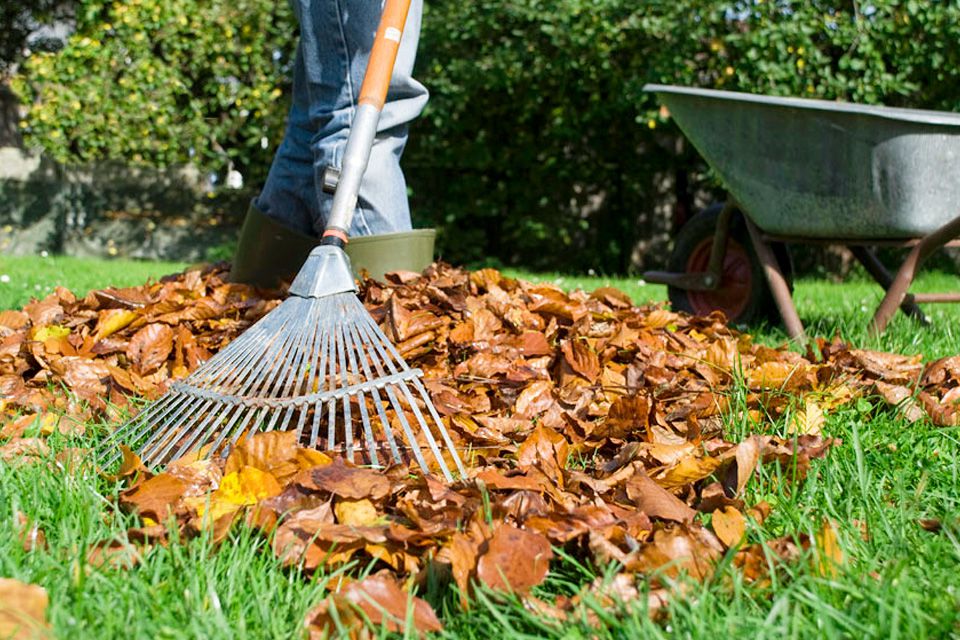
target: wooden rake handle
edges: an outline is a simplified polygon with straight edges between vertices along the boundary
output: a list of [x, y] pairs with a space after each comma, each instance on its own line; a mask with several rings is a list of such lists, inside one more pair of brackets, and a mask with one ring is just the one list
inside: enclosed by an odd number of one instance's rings
[[325, 231], [322, 235], [321, 244], [343, 247], [348, 240], [348, 234], [358, 197], [361, 181], [369, 160], [370, 152], [375, 140], [377, 124], [386, 99], [411, 0], [386, 0], [378, 29], [372, 46], [358, 100], [358, 105], [344, 153], [341, 170]]
[[380, 23], [373, 44], [359, 97], [359, 104], [368, 104], [380, 110], [384, 105], [410, 5], [410, 0], [386, 0]]

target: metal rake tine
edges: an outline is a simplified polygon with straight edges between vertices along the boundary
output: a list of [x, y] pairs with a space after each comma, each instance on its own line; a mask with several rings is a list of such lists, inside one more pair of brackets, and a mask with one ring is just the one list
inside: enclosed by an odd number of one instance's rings
[[448, 431], [444, 425], [441, 418], [428, 394], [426, 388], [421, 379], [415, 378], [413, 382], [424, 401], [424, 403], [436, 424], [439, 432], [450, 452], [459, 473], [464, 477], [467, 475], [466, 470], [457, 452], [456, 447], [453, 442]]
[[[382, 365], [385, 365], [391, 374], [399, 372], [392, 364], [384, 351], [376, 334], [383, 335], [378, 331], [372, 331], [376, 328], [371, 318], [368, 322], [361, 321], [358, 325], [358, 330], [365, 336], [368, 349], [372, 345], [374, 350], [371, 354], [371, 359], [378, 371], [384, 376]], [[385, 390], [392, 406], [400, 419], [401, 426], [415, 458], [425, 472], [429, 471], [419, 445], [409, 425], [401, 404], [396, 397], [392, 389], [389, 385]], [[380, 355], [379, 359], [374, 355]], [[403, 462], [400, 458], [397, 462]]]
[[[207, 413], [215, 402], [208, 398], [196, 411], [182, 413], [177, 420], [177, 421], [162, 431], [167, 435], [159, 439], [148, 448], [144, 447], [144, 456], [152, 459], [161, 462], [167, 459], [167, 455], [176, 445], [178, 441], [177, 432], [180, 428], [186, 426], [187, 421], [195, 415], [203, 415]], [[190, 441], [196, 438], [197, 429], [192, 432], [188, 428], [187, 432], [195, 434], [190, 437]]]
[[[225, 449], [232, 449], [237, 443], [242, 435], [246, 430], [247, 426], [256, 414], [256, 410], [252, 407], [242, 406], [242, 409], [224, 430], [218, 440], [216, 447], [210, 449], [213, 451], [221, 445], [219, 443], [229, 439], [229, 445]], [[243, 420], [235, 428], [231, 425], [243, 415]]]
[[[423, 433], [427, 440], [429, 446], [442, 471], [444, 476], [448, 481], [452, 481], [452, 476], [440, 452], [432, 433], [417, 404], [409, 388], [405, 382], [401, 382], [396, 386], [399, 386], [406, 397], [409, 404], [417, 420], [417, 422], [422, 428]], [[426, 466], [423, 471], [427, 471]]]
[[[299, 395], [306, 395], [312, 391], [312, 381], [315, 377], [319, 381], [319, 375], [317, 367], [323, 348], [324, 333], [314, 328], [311, 349], [312, 356], [308, 363], [308, 368], [301, 387], [300, 383], [293, 391]], [[310, 405], [306, 403], [301, 407], [300, 417], [296, 430], [298, 443], [302, 437]], [[328, 306], [324, 305], [321, 310], [320, 317], [317, 322], [317, 327], [325, 327], [329, 317]]]
[[114, 445], [120, 445], [129, 434], [136, 431], [136, 426], [143, 420], [170, 403], [171, 398], [167, 396], [143, 408], [139, 413], [134, 416], [124, 424], [107, 435], [100, 443], [99, 447], [103, 453]]
[[[246, 387], [237, 395], [263, 396], [274, 383], [284, 365], [284, 359], [300, 333], [286, 329], [282, 329], [284, 335], [276, 350], [270, 353], [268, 357], [263, 358], [259, 366], [253, 368], [247, 380]], [[292, 325], [300, 324], [296, 314], [291, 314]], [[297, 299], [291, 297], [290, 302]]]
[[[410, 370], [409, 366], [392, 343], [383, 332], [375, 323], [370, 315], [366, 314], [362, 322], [368, 329], [376, 339], [374, 343], [380, 353], [386, 350], [383, 356], [392, 373], [399, 371]], [[394, 364], [400, 369], [395, 370]]]
[[310, 355], [310, 347], [315, 333], [311, 329], [317, 324], [317, 310], [316, 305], [308, 305], [305, 316], [301, 320], [301, 327], [298, 333], [298, 338], [296, 342], [292, 343], [289, 352], [293, 357], [286, 356], [281, 359], [282, 363], [276, 379], [271, 389], [264, 394], [268, 397], [275, 398], [290, 398], [295, 384], [299, 381], [297, 373], [304, 361]]
[[[125, 442], [132, 443], [132, 447], [136, 447], [136, 441], [141, 438], [148, 428], [138, 428], [144, 424], [148, 424], [147, 420], [165, 406], [173, 404], [180, 399], [173, 396], [167, 396], [145, 408], [129, 422], [109, 434], [99, 446], [99, 464], [103, 467], [109, 467], [123, 456], [118, 446]], [[131, 441], [129, 437], [129, 433], [138, 433], [137, 437]]]
[[[328, 354], [328, 391], [334, 391], [336, 387], [336, 357], [339, 344], [333, 332], [327, 331], [330, 335], [329, 346], [330, 350]], [[332, 451], [335, 447], [336, 439], [336, 399], [330, 399], [327, 404], [328, 414], [328, 432], [326, 448]], [[340, 303], [339, 296], [333, 296], [331, 299], [335, 306], [339, 306], [340, 316], [342, 317], [344, 311], [342, 303]]]
[[[319, 364], [315, 370], [316, 380], [316, 389], [318, 392], [325, 381], [327, 364], [331, 339], [329, 331], [324, 331], [321, 336], [323, 344], [320, 351]], [[321, 401], [314, 402], [314, 415], [311, 428], [311, 436], [308, 445], [314, 447], [319, 437], [319, 430], [324, 407]]]
[[[213, 409], [208, 411], [201, 421], [193, 429], [192, 434], [170, 458], [174, 460], [178, 459], [194, 448], [199, 449], [209, 443], [210, 447], [207, 453], [212, 453], [217, 450], [229, 430], [246, 408], [245, 404], [241, 402], [236, 402], [224, 411], [217, 406], [222, 403], [216, 403]], [[215, 437], [219, 430], [219, 435]]]
[[[181, 396], [184, 400], [175, 411], [167, 411], [162, 419], [152, 419], [152, 433], [147, 440], [138, 446], [138, 452], [145, 462], [150, 458], [156, 446], [160, 443], [165, 442], [167, 437], [171, 432], [171, 426], [175, 424], [178, 419], [200, 406], [204, 398], [185, 394]], [[151, 424], [147, 422], [144, 426], [147, 430], [151, 429]]]
[[[349, 461], [353, 461], [353, 428], [350, 404], [350, 395], [345, 395], [342, 400], [344, 411], [344, 435], [345, 455]], [[336, 329], [337, 335], [340, 376], [342, 384], [342, 388], [347, 388], [350, 384], [346, 362], [345, 353], [347, 346], [344, 341], [343, 328], [343, 323], [338, 323]]]
[[[157, 401], [146, 408], [132, 420], [109, 436], [102, 446], [106, 446], [111, 440], [116, 440], [115, 444], [120, 444], [120, 438], [123, 437], [131, 447], [142, 448], [147, 443], [137, 444], [151, 429], [151, 422], [163, 420], [172, 412], [177, 411], [190, 400], [190, 396], [179, 394], [171, 394]], [[130, 436], [131, 432], [135, 435]]]
[[[369, 392], [386, 438], [394, 461], [398, 463], [402, 462], [402, 457], [397, 447], [392, 430], [381, 401], [378, 389], [374, 386], [369, 389]], [[352, 343], [357, 353], [357, 358], [363, 371], [366, 380], [373, 380], [374, 378], [369, 367], [369, 357], [364, 350], [363, 342], [359, 335], [356, 324], [352, 324], [348, 328]], [[368, 441], [375, 444], [371, 423], [365, 421], [364, 425]]]
[[[402, 404], [399, 401], [393, 391], [393, 385], [389, 385], [384, 389], [391, 401], [391, 404], [401, 424], [401, 427], [407, 439], [410, 448], [417, 462], [425, 473], [429, 472], [427, 464], [420, 447], [406, 417]], [[450, 473], [445, 469], [447, 477]]]
[[[373, 436], [372, 428], [364, 397], [362, 390], [358, 396], [358, 401], [361, 421], [371, 458], [372, 464], [379, 466], [379, 459], [376, 450], [376, 443]], [[345, 329], [341, 329], [341, 336], [346, 345], [347, 358], [350, 366], [350, 370], [357, 379], [361, 378], [360, 373], [354, 353], [359, 352], [361, 357], [363, 356], [359, 346], [353, 341], [352, 324]]]
[[244, 396], [253, 393], [253, 388], [263, 381], [258, 376], [261, 370], [275, 361], [278, 355], [285, 347], [289, 336], [288, 325], [298, 320], [292, 311], [293, 305], [285, 301], [274, 311], [281, 311], [280, 315], [265, 326], [265, 332], [268, 328], [269, 339], [264, 345], [258, 340], [249, 340], [244, 346], [244, 356], [232, 372], [217, 381], [217, 392], [226, 395]]
[[[373, 386], [370, 391], [383, 429], [389, 445], [394, 462], [399, 464], [404, 461], [396, 443], [392, 428], [380, 398], [379, 390]], [[372, 363], [377, 372], [378, 378], [386, 375], [378, 359], [372, 354], [364, 354], [360, 359], [361, 365], [368, 380], [373, 380], [368, 361]], [[357, 324], [353, 324], [351, 330], [357, 338], [357, 344], [362, 345], [361, 329]], [[367, 349], [371, 348], [367, 344]]]
[[[395, 355], [397, 364], [404, 370], [410, 370], [406, 363], [393, 346], [379, 330], [368, 314], [361, 326], [366, 332], [369, 343], [373, 344], [374, 348], [384, 359], [386, 365], [392, 374], [398, 372], [382, 349], [383, 345], [387, 346], [391, 353]], [[452, 482], [452, 476], [439, 450], [431, 432], [406, 384], [400, 383], [400, 387], [404, 393], [419, 423], [423, 427], [428, 444], [438, 463], [446, 479]], [[408, 433], [409, 438], [424, 471], [428, 473], [428, 468], [419, 455], [420, 451], [415, 439]], [[455, 449], [451, 445], [451, 453], [457, 462], [458, 470], [463, 470]], [[435, 411], [429, 396], [425, 396], [425, 404]], [[406, 430], [410, 429], [405, 419], [400, 422]], [[446, 441], [449, 443], [449, 437]]]
[[358, 327], [363, 333], [366, 338], [368, 346], [372, 345], [375, 353], [379, 356], [379, 360], [386, 367], [389, 374], [394, 374], [409, 368], [403, 360], [397, 353], [397, 358], [400, 369], [394, 366], [394, 362], [390, 355], [384, 347], [384, 344], [393, 347], [388, 339], [374, 322], [371, 317], [368, 315], [359, 321]]
[[[309, 354], [310, 346], [313, 341], [313, 333], [309, 330], [316, 321], [316, 305], [311, 305], [305, 320], [306, 331], [300, 333], [301, 338], [294, 348], [294, 356], [288, 368], [278, 376], [273, 392], [269, 397], [289, 398], [297, 379], [297, 373], [305, 359]], [[265, 431], [271, 431], [276, 427], [281, 411], [275, 411]], [[294, 408], [291, 404], [285, 412], [285, 424]]]
[[[252, 350], [259, 349], [264, 351], [270, 349], [272, 345], [279, 337], [277, 333], [269, 330], [272, 322], [265, 322], [266, 318], [256, 323], [237, 339], [188, 377], [184, 382], [199, 387], [206, 387], [225, 386], [237, 379], [236, 374], [243, 372], [246, 368], [243, 364]], [[278, 307], [276, 311], [280, 311], [280, 321], [285, 322], [285, 312]]]
[[[190, 435], [173, 456], [173, 460], [179, 458], [195, 446], [200, 448], [215, 434], [218, 424], [218, 419], [225, 420], [232, 412], [228, 410], [227, 415], [222, 415], [219, 411], [211, 410], [208, 403], [199, 413], [204, 416], [190, 432]], [[257, 341], [250, 341], [249, 345], [244, 345], [242, 351], [242, 357], [238, 357], [239, 363], [238, 368], [250, 370], [250, 365], [257, 357]], [[272, 340], [267, 347], [272, 352], [283, 348], [283, 344]], [[161, 455], [161, 459], [166, 458], [176, 441], [167, 444]], [[224, 438], [220, 437], [216, 441], [211, 450], [215, 449]], [[226, 428], [233, 424], [232, 419]], [[208, 411], [205, 415], [201, 411]], [[292, 318], [295, 314], [289, 314]], [[286, 318], [282, 327], [286, 324]]]

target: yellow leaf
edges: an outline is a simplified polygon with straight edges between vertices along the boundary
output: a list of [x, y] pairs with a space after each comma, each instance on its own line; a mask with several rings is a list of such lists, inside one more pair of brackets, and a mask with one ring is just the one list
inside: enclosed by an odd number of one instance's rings
[[355, 526], [370, 526], [376, 524], [379, 518], [379, 514], [371, 501], [367, 499], [359, 500], [338, 500], [333, 508], [338, 521], [341, 524]]
[[807, 397], [804, 404], [804, 408], [796, 412], [793, 416], [788, 426], [788, 432], [792, 434], [811, 435], [819, 435], [825, 422], [824, 411], [817, 402], [811, 398]]
[[139, 315], [135, 312], [130, 310], [118, 309], [111, 309], [101, 313], [98, 322], [95, 332], [95, 340], [101, 340], [126, 327], [134, 321]]
[[825, 519], [821, 528], [815, 535], [816, 552], [816, 569], [818, 574], [823, 577], [836, 577], [839, 572], [839, 567], [844, 564], [844, 553], [840, 546], [835, 526], [830, 520]]
[[332, 459], [327, 455], [321, 452], [311, 448], [304, 448], [300, 447], [297, 451], [296, 462], [301, 469], [307, 469], [319, 466], [323, 466], [331, 463]]
[[751, 388], [770, 389], [779, 389], [785, 387], [790, 379], [797, 380], [803, 373], [803, 368], [797, 364], [777, 361], [769, 361], [763, 363], [748, 373], [748, 383]]
[[47, 326], [35, 327], [31, 330], [31, 339], [41, 342], [44, 342], [51, 339], [58, 339], [68, 336], [72, 331], [68, 328], [55, 325], [45, 325]]
[[664, 328], [673, 323], [676, 322], [679, 317], [678, 315], [664, 309], [655, 309], [643, 318], [643, 322], [644, 326], [655, 329], [660, 328]]
[[720, 465], [720, 460], [716, 458], [688, 456], [682, 459], [674, 466], [657, 475], [654, 479], [659, 485], [665, 488], [672, 488], [686, 485], [700, 480], [710, 475]]
[[219, 488], [209, 495], [185, 500], [189, 505], [196, 509], [198, 516], [202, 517], [207, 516], [213, 521], [244, 506], [257, 504], [261, 500], [280, 494], [283, 489], [273, 475], [251, 466], [244, 466], [237, 471], [229, 473], [222, 478]]
[[714, 531], [723, 544], [729, 548], [734, 547], [740, 544], [744, 538], [746, 525], [745, 519], [741, 512], [732, 506], [727, 506], [722, 510], [718, 509], [713, 512], [711, 522]]
[[239, 505], [248, 505], [255, 504], [261, 500], [281, 493], [282, 488], [275, 477], [271, 474], [251, 466], [244, 466], [239, 470], [224, 476], [217, 491], [213, 495], [217, 500]]

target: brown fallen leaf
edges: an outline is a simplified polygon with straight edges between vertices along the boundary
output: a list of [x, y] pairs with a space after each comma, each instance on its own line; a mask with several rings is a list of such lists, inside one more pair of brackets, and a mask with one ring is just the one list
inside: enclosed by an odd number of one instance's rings
[[426, 601], [403, 592], [393, 579], [382, 576], [371, 576], [359, 582], [348, 582], [339, 592], [329, 596], [307, 613], [305, 627], [311, 639], [340, 637], [359, 638], [366, 628], [367, 620], [374, 628], [420, 636], [428, 632], [439, 632], [443, 628], [434, 611]]
[[150, 518], [155, 523], [163, 522], [168, 514], [172, 512], [187, 488], [186, 483], [170, 474], [162, 474], [152, 478], [121, 493], [120, 498], [120, 504], [130, 509], [134, 509], [143, 517]]
[[126, 350], [126, 357], [135, 364], [138, 371], [141, 375], [147, 374], [155, 370], [165, 362], [173, 350], [174, 332], [167, 324], [153, 323], [145, 326], [133, 335]]
[[40, 549], [45, 549], [47, 545], [44, 531], [39, 526], [35, 521], [22, 512], [18, 511], [14, 513], [14, 525], [16, 529], [24, 551], [28, 552]]
[[905, 418], [912, 423], [917, 421], [925, 417], [926, 413], [917, 401], [910, 389], [904, 386], [891, 384], [885, 382], [881, 380], [877, 380], [874, 384], [874, 386], [879, 395], [890, 405], [899, 409]]
[[714, 511], [711, 518], [711, 524], [714, 531], [722, 543], [728, 548], [739, 546], [745, 537], [746, 527], [746, 522], [744, 517], [740, 511], [730, 505], [723, 509]]
[[302, 472], [297, 477], [297, 482], [305, 487], [315, 490], [322, 490], [347, 499], [359, 500], [367, 498], [373, 500], [379, 500], [383, 498], [390, 492], [391, 483], [382, 473], [369, 469], [363, 469], [347, 465], [343, 458], [337, 457], [328, 465], [315, 468]]
[[495, 529], [492, 537], [487, 543], [477, 564], [477, 578], [490, 588], [503, 591], [525, 592], [542, 582], [546, 577], [553, 554], [549, 541], [544, 536], [501, 523]]
[[46, 621], [46, 611], [49, 600], [46, 590], [39, 586], [25, 583], [9, 578], [0, 578], [0, 637], [13, 640], [21, 640], [52, 637]]
[[658, 484], [643, 471], [639, 470], [627, 482], [625, 486], [627, 495], [639, 510], [651, 517], [678, 522], [691, 522], [696, 514], [694, 510]]

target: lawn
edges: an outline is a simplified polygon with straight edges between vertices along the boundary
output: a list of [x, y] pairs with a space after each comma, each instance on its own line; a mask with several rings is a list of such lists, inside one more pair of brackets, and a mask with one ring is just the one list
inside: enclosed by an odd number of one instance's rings
[[[776, 481], [776, 468], [761, 468], [747, 501], [767, 500], [775, 509], [762, 528], [749, 531], [751, 542], [792, 534], [814, 534], [826, 518], [836, 523], [843, 561], [835, 575], [818, 570], [813, 562], [797, 562], [768, 585], [746, 585], [737, 569], [724, 562], [711, 582], [691, 585], [685, 596], [672, 599], [665, 622], [652, 622], [641, 606], [615, 616], [601, 613], [599, 629], [575, 621], [559, 626], [528, 611], [518, 602], [498, 600], [480, 593], [464, 613], [450, 594], [426, 593], [446, 624], [445, 635], [460, 638], [517, 637], [622, 638], [671, 636], [705, 638], [734, 634], [745, 637], [942, 637], [960, 634], [960, 429], [934, 427], [924, 419], [911, 425], [896, 412], [863, 399], [827, 416], [826, 432], [844, 441], [823, 460], [815, 460], [807, 481], [797, 489]], [[57, 637], [179, 638], [183, 637], [296, 638], [305, 612], [322, 595], [329, 574], [306, 576], [280, 566], [262, 537], [240, 530], [215, 550], [204, 537], [153, 550], [133, 569], [92, 568], [86, 561], [88, 548], [108, 538], [124, 539], [133, 520], [110, 509], [119, 487], [82, 466], [75, 470], [55, 452], [91, 443], [54, 435], [50, 464], [15, 468], [0, 464], [0, 575], [44, 586], [50, 595], [49, 617]], [[811, 334], [831, 336], [838, 332], [858, 346], [923, 355], [929, 359], [960, 352], [960, 309], [943, 305], [926, 307], [934, 326], [924, 330], [905, 317], [897, 317], [884, 337], [869, 339], [865, 323], [881, 295], [876, 286], [857, 278], [841, 284], [801, 279], [795, 288], [799, 311]], [[184, 265], [49, 258], [1, 258], [0, 309], [16, 307], [58, 284], [80, 293], [91, 287], [134, 284], [176, 270]], [[630, 278], [576, 277], [511, 271], [511, 275], [573, 287], [619, 286], [637, 302], [666, 299], [665, 289]], [[537, 594], [567, 593], [608, 568], [584, 566], [561, 559]], [[16, 512], [29, 512], [46, 535], [47, 549], [26, 551], [17, 536]], [[956, 276], [932, 272], [919, 279], [917, 292], [958, 288]], [[775, 345], [785, 340], [781, 328], [751, 328], [758, 340]], [[919, 526], [922, 519], [937, 519], [944, 525], [936, 533]], [[744, 425], [731, 419], [727, 425], [733, 439], [745, 434]], [[784, 424], [764, 424], [768, 432], [783, 433]]]

